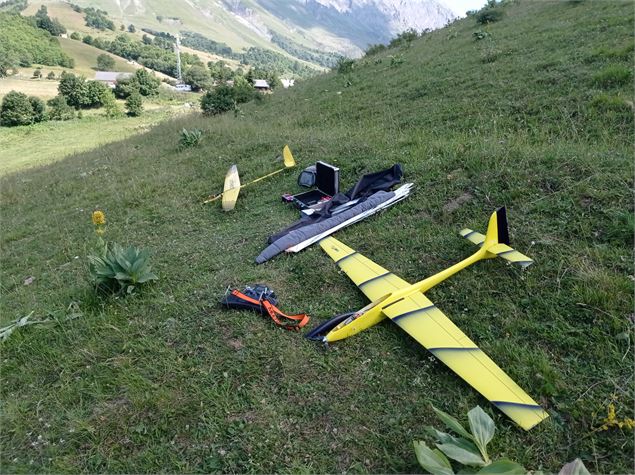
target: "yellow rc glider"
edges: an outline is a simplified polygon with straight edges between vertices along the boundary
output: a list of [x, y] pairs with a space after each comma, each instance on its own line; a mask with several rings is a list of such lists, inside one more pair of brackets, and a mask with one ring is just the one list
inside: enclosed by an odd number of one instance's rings
[[509, 247], [509, 240], [505, 208], [501, 208], [492, 214], [485, 236], [469, 229], [463, 229], [460, 234], [481, 248], [473, 255], [437, 274], [411, 285], [332, 237], [320, 241], [321, 246], [337, 264], [372, 302], [337, 325], [322, 339], [326, 342], [332, 342], [346, 338], [374, 325], [387, 317], [408, 333], [521, 427], [528, 430], [549, 416], [545, 411], [424, 295], [426, 291], [463, 269], [479, 260], [498, 257], [525, 267], [533, 263], [532, 259]]

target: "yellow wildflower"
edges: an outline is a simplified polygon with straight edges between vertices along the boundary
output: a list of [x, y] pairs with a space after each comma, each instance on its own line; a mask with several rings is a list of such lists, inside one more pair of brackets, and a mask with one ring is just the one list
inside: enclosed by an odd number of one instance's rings
[[623, 420], [619, 420], [616, 415], [615, 407], [613, 403], [609, 403], [607, 410], [607, 416], [602, 422], [604, 423], [597, 430], [607, 430], [612, 427], [622, 428], [626, 428], [630, 430], [635, 429], [635, 420], [628, 418], [624, 418]]
[[98, 210], [99, 211], [94, 211], [92, 215], [92, 221], [94, 225], [102, 225], [106, 223], [105, 215], [103, 212]]

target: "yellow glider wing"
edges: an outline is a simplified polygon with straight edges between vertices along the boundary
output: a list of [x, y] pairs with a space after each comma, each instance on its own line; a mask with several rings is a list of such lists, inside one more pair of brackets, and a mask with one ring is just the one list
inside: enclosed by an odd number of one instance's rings
[[391, 292], [410, 285], [410, 284], [347, 246], [331, 236], [320, 241], [320, 245], [325, 251], [336, 263], [351, 279], [370, 300], [374, 301]]
[[525, 430], [529, 430], [549, 415], [521, 388], [423, 294], [417, 293], [387, 305], [382, 310], [386, 315], [469, 384]]

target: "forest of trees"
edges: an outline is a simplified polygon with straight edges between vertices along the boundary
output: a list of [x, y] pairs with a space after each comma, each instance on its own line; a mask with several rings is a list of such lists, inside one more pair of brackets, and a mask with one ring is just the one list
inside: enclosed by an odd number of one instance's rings
[[[204, 51], [240, 61], [244, 65], [275, 71], [279, 74], [291, 74], [297, 77], [308, 77], [317, 74], [317, 70], [272, 50], [259, 47], [250, 47], [246, 52], [242, 53], [233, 52], [231, 48], [223, 43], [219, 43], [200, 34], [187, 31], [181, 32], [183, 45], [202, 51]], [[287, 43], [287, 47], [291, 50], [296, 49], [298, 54], [301, 54], [299, 45], [293, 43]], [[319, 60], [325, 63], [329, 63], [326, 58], [332, 55], [328, 53], [324, 53]], [[311, 61], [309, 58], [312, 53], [309, 50], [304, 53], [306, 60]], [[333, 64], [337, 63], [338, 55], [333, 55]]]
[[58, 40], [48, 30], [37, 27], [37, 19], [33, 17], [24, 17], [15, 13], [0, 13], [0, 74], [4, 71], [19, 66], [27, 67], [34, 63], [52, 66], [56, 65], [73, 68], [74, 60], [62, 51]]
[[303, 46], [284, 36], [272, 32], [272, 36], [271, 41], [285, 51], [293, 56], [303, 60], [317, 64], [330, 69], [336, 65], [341, 55], [335, 53], [323, 52]]
[[233, 57], [233, 52], [231, 48], [224, 43], [220, 43], [210, 39], [198, 33], [189, 31], [181, 31], [181, 41], [183, 45], [198, 50], [220, 55], [228, 58]]
[[[112, 41], [107, 40], [100, 38], [95, 38], [89, 35], [84, 36], [82, 40], [85, 43], [127, 59], [136, 61], [144, 66], [174, 77], [176, 76], [176, 56], [173, 50], [173, 44], [168, 40], [162, 37], [156, 37], [152, 39], [146, 35], [147, 40], [143, 41], [139, 41], [124, 33], [119, 35]], [[181, 62], [184, 70], [191, 66], [196, 65], [203, 66], [201, 60], [195, 55], [187, 53], [181, 53]]]

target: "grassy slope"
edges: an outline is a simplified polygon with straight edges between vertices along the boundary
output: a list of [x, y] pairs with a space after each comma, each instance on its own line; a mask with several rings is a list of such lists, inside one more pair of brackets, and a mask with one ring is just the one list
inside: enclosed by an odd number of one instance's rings
[[[108, 143], [118, 141], [146, 131], [170, 115], [170, 108], [145, 103], [144, 108], [155, 109], [135, 118], [124, 117], [112, 119], [103, 118], [101, 111], [83, 111], [88, 116], [81, 120], [65, 121], [50, 121], [28, 127], [0, 128], [0, 177], [13, 172], [58, 161], [68, 156], [96, 148]], [[9, 315], [2, 315], [0, 321], [6, 321]]]
[[[494, 416], [498, 427], [491, 451], [521, 461], [527, 468], [557, 471], [563, 463], [580, 455], [592, 472], [631, 472], [633, 439], [627, 431], [594, 432], [613, 398], [620, 417], [633, 416], [632, 352], [622, 335], [633, 336], [630, 316], [633, 308], [632, 83], [608, 89], [595, 83], [593, 77], [609, 64], [632, 65], [633, 13], [630, 2], [525, 2], [509, 7], [504, 20], [488, 28], [493, 41], [474, 42], [472, 18], [425, 37], [406, 50], [364, 60], [350, 76], [327, 75], [243, 108], [244, 115], [166, 121], [146, 134], [59, 162], [2, 179], [2, 313], [14, 317], [27, 314], [63, 316], [70, 302], [77, 302], [85, 315], [71, 322], [19, 330], [2, 348], [2, 467], [7, 472], [143, 472], [147, 471], [300, 472], [417, 472], [411, 444], [434, 419], [429, 402], [459, 416], [477, 403]], [[256, 267], [252, 262], [268, 234], [295, 219], [296, 213], [279, 203], [279, 194], [296, 189], [294, 172], [245, 189], [233, 214], [200, 205], [200, 198], [220, 188], [227, 167], [237, 161], [244, 181], [273, 169], [272, 159], [288, 141], [302, 167], [320, 158], [340, 165], [345, 189], [359, 174], [401, 162], [419, 192], [395, 208], [337, 234], [338, 238], [409, 280], [416, 280], [466, 256], [474, 248], [455, 234], [463, 225], [482, 230], [493, 207], [507, 203], [514, 246], [537, 260], [524, 274], [495, 259], [465, 271], [430, 292], [429, 297], [553, 415], [530, 433], [522, 432], [388, 321], [328, 350], [281, 330], [257, 315], [219, 310], [216, 302], [226, 287], [266, 281], [278, 291], [284, 311], [308, 311], [316, 320], [364, 304], [364, 298], [318, 247]], [[149, 248], [161, 281], [136, 297], [98, 300], [87, 285], [84, 255], [92, 242], [90, 212], [97, 207], [107, 212], [108, 238]], [[175, 146], [181, 127], [204, 129], [202, 148], [178, 153]], [[453, 212], [443, 206], [469, 194], [472, 198]], [[28, 275], [36, 278], [29, 287], [21, 284]]]

